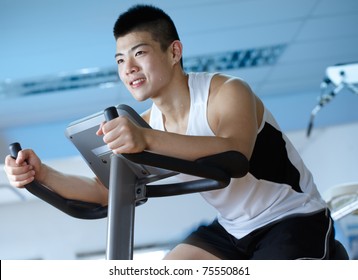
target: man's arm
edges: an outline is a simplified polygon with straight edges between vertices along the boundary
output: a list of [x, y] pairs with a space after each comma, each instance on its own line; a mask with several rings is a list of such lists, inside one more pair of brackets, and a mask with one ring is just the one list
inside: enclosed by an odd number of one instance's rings
[[[113, 152], [117, 154], [126, 153], [136, 153], [146, 150], [156, 153], [188, 160], [194, 160], [206, 156], [232, 150], [240, 152], [250, 159], [254, 146], [259, 125], [261, 122], [263, 111], [263, 106], [260, 100], [255, 96], [247, 85], [243, 81], [222, 76], [216, 76], [213, 78], [208, 105], [208, 123], [216, 136], [191, 136], [175, 133], [140, 127], [136, 125], [127, 118], [122, 116], [102, 124], [97, 132], [97, 135], [104, 135], [103, 140]], [[148, 113], [144, 115], [144, 119], [148, 122]]]
[[108, 190], [96, 177], [92, 178], [81, 176], [66, 174], [60, 172], [46, 165], [45, 167], [46, 171], [46, 176], [43, 182], [44, 186], [50, 186], [49, 188], [53, 191], [65, 198], [70, 199], [96, 203], [100, 204], [104, 206], [108, 204]]
[[[230, 79], [224, 76], [215, 76], [212, 82], [211, 91], [208, 104], [208, 121], [211, 128], [215, 134], [215, 137], [203, 136], [189, 136], [155, 130], [145, 129], [143, 133], [146, 145], [146, 149], [157, 153], [189, 160], [194, 160], [201, 157], [230, 150], [235, 150], [240, 152], [250, 159], [255, 143], [258, 128], [262, 118], [263, 106], [260, 100], [254, 95], [249, 87], [242, 81], [238, 79]], [[149, 120], [148, 115], [144, 118]]]
[[9, 156], [6, 157], [4, 168], [8, 177], [10, 184], [16, 187], [21, 188], [35, 180], [44, 185], [64, 198], [96, 203], [107, 205], [108, 195], [108, 190], [95, 178], [93, 179], [80, 176], [68, 175], [55, 170], [41, 162], [37, 155], [32, 150], [26, 149], [19, 152], [16, 160]]

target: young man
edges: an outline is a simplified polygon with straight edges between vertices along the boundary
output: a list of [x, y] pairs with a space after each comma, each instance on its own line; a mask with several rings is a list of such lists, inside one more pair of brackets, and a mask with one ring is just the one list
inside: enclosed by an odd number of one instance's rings
[[[332, 250], [334, 236], [332, 222], [325, 204], [317, 190], [310, 173], [287, 138], [280, 130], [273, 117], [246, 83], [240, 79], [219, 74], [201, 73], [184, 73], [182, 65], [182, 55], [183, 47], [173, 23], [169, 16], [159, 9], [151, 6], [138, 5], [133, 7], [119, 17], [113, 29], [116, 42], [116, 59], [120, 78], [137, 101], [152, 99], [153, 105], [143, 116], [153, 129], [140, 128], [123, 116], [101, 125], [97, 133], [115, 153], [134, 153], [146, 150], [183, 159], [192, 160], [205, 156], [231, 150], [239, 151], [250, 160], [250, 171], [245, 177], [233, 179], [225, 189], [202, 193], [203, 198], [217, 209], [219, 215], [211, 225], [200, 227], [167, 255], [165, 259], [325, 259]], [[97, 180], [62, 174], [43, 164], [32, 150], [23, 150], [15, 161], [9, 155], [5, 161], [5, 169], [12, 186], [21, 187], [36, 179], [64, 197], [103, 204], [107, 203], [107, 189]]]

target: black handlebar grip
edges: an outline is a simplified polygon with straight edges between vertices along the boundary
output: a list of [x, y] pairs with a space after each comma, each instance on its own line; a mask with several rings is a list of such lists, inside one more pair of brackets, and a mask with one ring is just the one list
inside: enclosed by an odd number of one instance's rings
[[15, 142], [9, 145], [10, 154], [12, 158], [16, 159], [18, 155], [18, 152], [22, 150], [21, 145], [17, 142]]
[[[107, 207], [102, 207], [101, 205], [93, 203], [89, 203], [75, 200], [66, 199], [56, 193], [53, 192], [43, 185], [36, 181], [32, 181], [32, 182], [26, 185], [25, 186], [28, 191], [39, 198], [69, 215], [73, 217], [84, 219], [96, 219], [103, 218], [107, 216]], [[22, 150], [21, 146], [17, 141], [9, 145], [10, 155], [15, 159], [17, 158], [18, 152]]]
[[114, 119], [118, 117], [118, 112], [116, 107], [112, 106], [113, 107], [108, 107], [108, 108], [104, 110], [104, 114], [106, 121], [109, 121]]

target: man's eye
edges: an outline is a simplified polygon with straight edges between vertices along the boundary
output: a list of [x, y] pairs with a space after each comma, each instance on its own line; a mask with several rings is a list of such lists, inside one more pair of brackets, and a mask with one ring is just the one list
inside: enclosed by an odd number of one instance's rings
[[141, 55], [144, 54], [144, 51], [140, 51], [136, 52], [135, 56]]
[[119, 64], [123, 63], [124, 60], [122, 59], [118, 59], [117, 62], [117, 64]]

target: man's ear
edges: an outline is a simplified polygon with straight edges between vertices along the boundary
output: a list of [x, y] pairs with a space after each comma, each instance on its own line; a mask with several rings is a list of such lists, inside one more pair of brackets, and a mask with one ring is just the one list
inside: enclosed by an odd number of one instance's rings
[[178, 40], [176, 40], [172, 42], [171, 47], [171, 52], [173, 65], [180, 62], [180, 61], [182, 57], [183, 47], [182, 43]]

